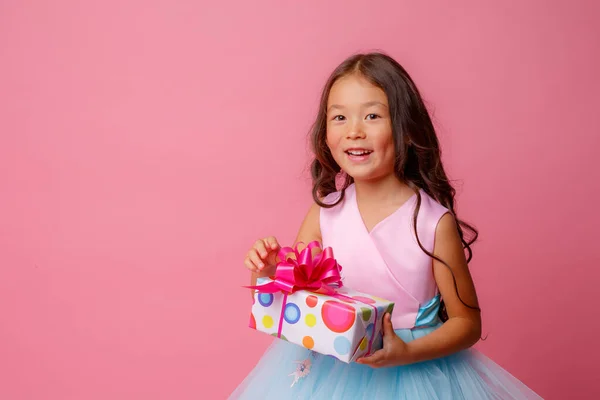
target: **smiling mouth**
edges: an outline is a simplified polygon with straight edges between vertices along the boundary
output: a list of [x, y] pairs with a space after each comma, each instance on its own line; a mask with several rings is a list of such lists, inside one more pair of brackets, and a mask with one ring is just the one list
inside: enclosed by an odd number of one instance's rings
[[370, 154], [374, 152], [372, 150], [362, 149], [350, 149], [345, 151], [348, 157], [349, 161], [353, 162], [354, 163], [364, 163], [369, 161], [370, 155]]
[[370, 150], [361, 149], [359, 150], [349, 150], [345, 151], [345, 153], [351, 156], [365, 156], [370, 154], [373, 152]]

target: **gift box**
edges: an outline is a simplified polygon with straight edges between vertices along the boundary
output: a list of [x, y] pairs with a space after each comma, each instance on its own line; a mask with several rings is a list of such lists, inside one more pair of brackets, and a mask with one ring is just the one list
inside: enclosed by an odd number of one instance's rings
[[[370, 354], [382, 348], [382, 322], [384, 314], [393, 311], [394, 304], [386, 300], [342, 286], [340, 271], [342, 267], [335, 261], [331, 248], [327, 248], [313, 258], [311, 250], [320, 245], [314, 242], [301, 252], [297, 249], [283, 248], [279, 256], [285, 260], [278, 264], [275, 277], [258, 280], [259, 285], [251, 287], [256, 289], [250, 317], [250, 327], [257, 330], [325, 355], [329, 355], [349, 364], [362, 356]], [[291, 253], [292, 257], [284, 258], [283, 253]]]

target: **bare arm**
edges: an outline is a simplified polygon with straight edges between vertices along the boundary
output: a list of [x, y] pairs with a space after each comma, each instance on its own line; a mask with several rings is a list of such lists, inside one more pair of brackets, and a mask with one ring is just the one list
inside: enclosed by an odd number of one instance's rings
[[294, 244], [302, 242], [306, 245], [311, 242], [315, 240], [321, 242], [322, 240], [321, 232], [320, 227], [320, 208], [317, 204], [313, 203], [310, 208], [302, 223], [298, 233]]
[[[410, 362], [418, 362], [446, 356], [472, 346], [479, 340], [481, 333], [481, 319], [479, 311], [466, 307], [460, 300], [455, 289], [451, 272], [448, 267], [434, 259], [433, 270], [435, 279], [445, 303], [449, 318], [441, 327], [430, 334], [408, 343], [407, 347]], [[474, 307], [478, 307], [478, 303], [475, 288], [468, 267], [454, 218], [450, 214], [446, 214], [441, 219], [436, 230], [434, 254], [448, 264], [454, 274], [461, 299], [467, 304]]]

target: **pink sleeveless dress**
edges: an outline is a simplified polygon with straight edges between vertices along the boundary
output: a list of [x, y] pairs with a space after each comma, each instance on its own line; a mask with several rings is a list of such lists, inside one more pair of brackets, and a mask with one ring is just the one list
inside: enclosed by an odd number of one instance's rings
[[[538, 395], [487, 357], [472, 348], [446, 357], [404, 366], [376, 369], [356, 363], [347, 364], [329, 356], [324, 356], [283, 340], [275, 339], [255, 367], [231, 395], [230, 399], [369, 399], [541, 399]], [[416, 194], [368, 232], [358, 209], [354, 184], [345, 189], [343, 201], [331, 208], [321, 208], [320, 223], [323, 247], [332, 247], [336, 259], [342, 267], [342, 279], [345, 286], [395, 302], [392, 321], [396, 334], [407, 342], [426, 335], [438, 328], [442, 323], [438, 316], [440, 297], [433, 275], [431, 258], [420, 249], [414, 232], [412, 219], [417, 200]], [[448, 210], [421, 190], [421, 203], [417, 221], [418, 238], [425, 249], [433, 251], [437, 223]], [[302, 360], [310, 360], [310, 372], [292, 386], [294, 371]], [[341, 193], [336, 191], [325, 198], [326, 203], [333, 204]]]

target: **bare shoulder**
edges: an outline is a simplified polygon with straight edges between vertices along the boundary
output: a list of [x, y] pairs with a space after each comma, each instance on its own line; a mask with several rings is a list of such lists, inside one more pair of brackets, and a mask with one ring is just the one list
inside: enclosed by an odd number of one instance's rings
[[446, 212], [440, 219], [437, 225], [435, 237], [436, 237], [435, 244], [435, 249], [440, 250], [446, 247], [451, 246], [462, 246], [460, 237], [458, 232], [456, 219], [450, 212]]
[[[435, 238], [433, 254], [439, 258], [445, 261], [452, 270], [458, 270], [467, 269], [467, 264], [461, 239], [458, 231], [456, 218], [449, 212], [441, 216], [436, 228]], [[434, 266], [437, 264], [434, 260]]]

